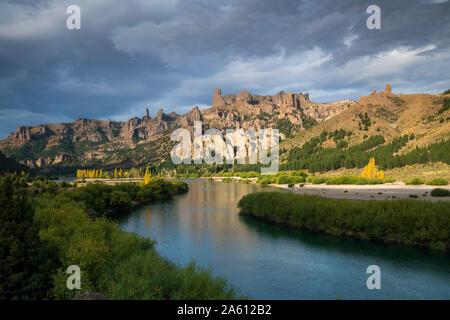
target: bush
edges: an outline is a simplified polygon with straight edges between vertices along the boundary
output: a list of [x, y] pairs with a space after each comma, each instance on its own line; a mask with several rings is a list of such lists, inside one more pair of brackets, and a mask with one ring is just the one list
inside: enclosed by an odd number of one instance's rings
[[406, 185], [419, 185], [424, 184], [424, 180], [423, 180], [419, 178], [414, 178], [410, 180], [405, 182]]
[[324, 177], [309, 176], [306, 178], [306, 182], [314, 184], [321, 184], [326, 183], [328, 179]]
[[105, 184], [101, 182], [91, 183], [84, 187], [77, 188], [66, 192], [67, 197], [79, 202], [84, 210], [90, 214], [95, 215], [103, 215], [108, 208], [116, 209], [130, 207], [133, 201], [149, 201], [169, 198], [174, 195], [187, 192], [188, 188], [186, 183], [178, 180], [167, 180], [159, 178], [151, 178], [149, 184], [127, 183], [118, 183], [114, 186]]
[[290, 225], [298, 228], [324, 232], [333, 235], [350, 236], [362, 239], [369, 239], [387, 242], [435, 249], [440, 248], [445, 250], [450, 247], [450, 206], [445, 202], [418, 201], [414, 200], [388, 200], [356, 201], [326, 198], [318, 196], [303, 195], [275, 192], [262, 192], [246, 195], [240, 200], [238, 205], [241, 210], [241, 214], [267, 220]]
[[435, 189], [433, 189], [430, 194], [434, 197], [449, 197], [450, 195], [450, 191], [445, 189], [437, 188]]
[[376, 178], [367, 178], [359, 176], [342, 176], [338, 177], [333, 177], [328, 179], [326, 183], [330, 185], [339, 185], [354, 184], [358, 185], [375, 184], [383, 184], [384, 180]]
[[448, 181], [442, 178], [435, 178], [430, 180], [429, 180], [425, 183], [428, 185], [434, 185], [439, 186], [448, 185]]
[[126, 208], [131, 206], [132, 202], [130, 196], [127, 192], [121, 191], [116, 190], [111, 193], [110, 197], [110, 201], [109, 203], [110, 207], [115, 208]]

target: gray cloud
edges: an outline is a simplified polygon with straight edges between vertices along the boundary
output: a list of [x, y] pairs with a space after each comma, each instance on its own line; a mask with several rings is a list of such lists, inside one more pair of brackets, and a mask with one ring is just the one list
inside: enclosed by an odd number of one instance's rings
[[382, 30], [366, 29], [366, 9], [372, 1], [242, 0], [205, 1], [199, 0], [80, 0], [76, 2], [82, 9], [82, 30], [65, 29], [66, 9], [73, 1], [60, 0], [24, 1], [0, 1], [0, 135], [5, 136], [19, 124], [35, 124], [36, 120], [65, 121], [79, 117], [123, 119], [142, 113], [146, 105], [151, 105], [153, 114], [161, 107], [168, 111], [184, 112], [195, 105], [206, 106], [210, 104], [213, 88], [220, 87], [226, 92], [249, 91], [260, 94], [269, 94], [281, 90], [310, 92], [312, 100], [321, 101], [360, 97], [390, 81], [395, 92], [440, 92], [450, 87], [449, 73], [450, 57], [450, 3], [446, 1], [376, 1], [382, 11]]

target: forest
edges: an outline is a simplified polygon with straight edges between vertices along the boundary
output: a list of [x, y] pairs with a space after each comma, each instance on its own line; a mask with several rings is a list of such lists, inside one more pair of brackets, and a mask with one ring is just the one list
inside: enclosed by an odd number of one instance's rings
[[432, 144], [426, 147], [418, 147], [404, 154], [397, 154], [409, 141], [415, 138], [413, 134], [409, 136], [405, 135], [394, 139], [389, 143], [385, 144], [385, 140], [383, 136], [379, 135], [369, 137], [360, 144], [347, 148], [338, 146], [334, 148], [325, 148], [321, 145], [327, 138], [326, 132], [319, 137], [312, 138], [300, 148], [296, 147], [291, 150], [288, 155], [287, 162], [280, 166], [280, 170], [293, 170], [306, 169], [310, 172], [324, 172], [341, 168], [362, 168], [369, 162], [370, 158], [374, 157], [379, 168], [383, 170], [414, 164], [423, 164], [437, 162], [442, 162], [450, 164], [450, 140], [447, 140]]

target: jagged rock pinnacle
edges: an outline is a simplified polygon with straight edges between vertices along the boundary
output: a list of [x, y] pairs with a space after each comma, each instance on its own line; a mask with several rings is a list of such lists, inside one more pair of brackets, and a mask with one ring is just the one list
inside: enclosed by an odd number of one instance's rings
[[387, 82], [385, 89], [385, 91], [384, 92], [389, 95], [393, 93], [392, 92], [391, 85], [388, 83]]

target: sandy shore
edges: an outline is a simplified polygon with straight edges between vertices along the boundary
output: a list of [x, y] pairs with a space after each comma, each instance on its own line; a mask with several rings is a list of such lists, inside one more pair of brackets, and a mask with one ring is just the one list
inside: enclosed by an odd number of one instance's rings
[[[299, 194], [319, 195], [326, 197], [342, 199], [359, 200], [375, 200], [398, 199], [409, 199], [411, 195], [416, 195], [418, 200], [445, 201], [450, 201], [450, 197], [433, 197], [430, 195], [430, 191], [438, 187], [434, 186], [412, 186], [401, 184], [366, 185], [311, 185], [307, 184], [302, 187], [297, 185], [291, 188], [287, 187], [287, 185], [279, 185], [275, 184], [271, 186], [277, 187]], [[450, 191], [449, 186], [439, 187]]]

